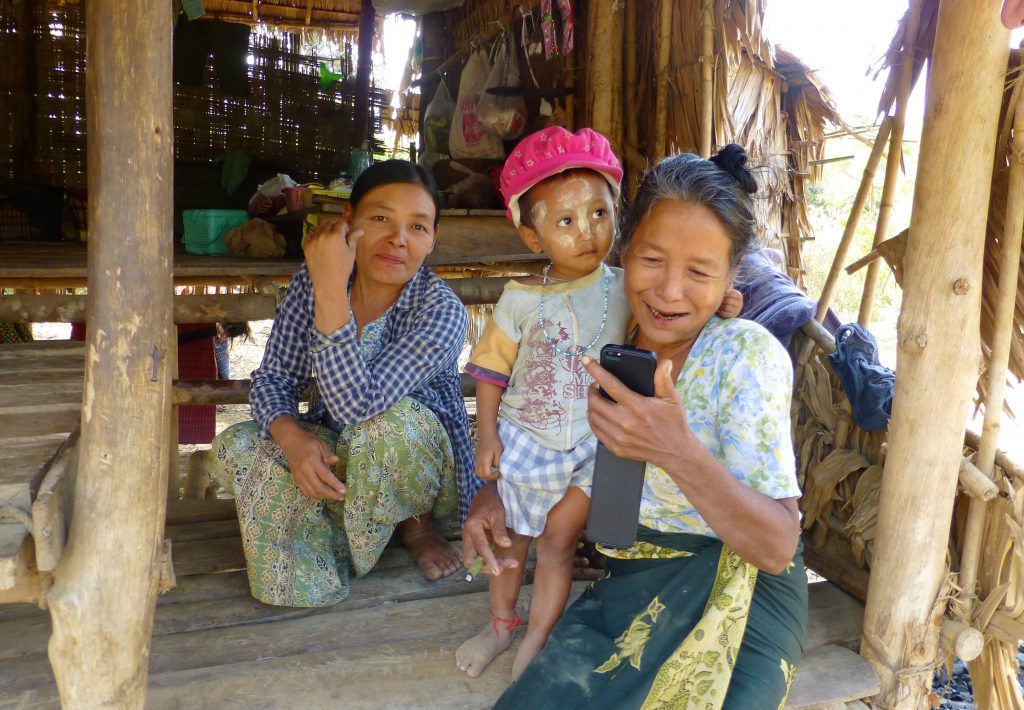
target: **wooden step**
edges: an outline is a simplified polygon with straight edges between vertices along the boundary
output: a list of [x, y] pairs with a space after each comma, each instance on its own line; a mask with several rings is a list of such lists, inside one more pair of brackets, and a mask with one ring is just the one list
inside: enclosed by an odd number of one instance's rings
[[805, 652], [797, 671], [786, 705], [786, 710], [827, 710], [851, 701], [872, 696], [879, 692], [880, 686], [877, 676], [868, 661], [850, 649], [835, 645], [825, 645]]

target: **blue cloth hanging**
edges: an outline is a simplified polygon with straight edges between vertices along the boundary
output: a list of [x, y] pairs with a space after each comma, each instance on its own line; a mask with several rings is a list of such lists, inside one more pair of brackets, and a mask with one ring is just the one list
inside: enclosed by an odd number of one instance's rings
[[895, 373], [879, 363], [877, 343], [873, 335], [859, 324], [853, 323], [840, 326], [835, 333], [837, 351], [829, 356], [829, 360], [851, 403], [853, 421], [864, 431], [877, 431], [887, 426], [891, 413]]

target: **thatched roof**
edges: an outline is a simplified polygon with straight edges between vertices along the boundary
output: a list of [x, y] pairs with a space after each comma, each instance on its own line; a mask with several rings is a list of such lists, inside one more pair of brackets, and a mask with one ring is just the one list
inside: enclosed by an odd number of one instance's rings
[[357, 30], [361, 2], [357, 0], [255, 0], [204, 0], [204, 9], [208, 17], [250, 24], [265, 23], [269, 25], [292, 29], [305, 28], [317, 28], [331, 30]]
[[[203, 0], [204, 17], [251, 25], [265, 24], [283, 29], [321, 29], [333, 32], [356, 33], [361, 5], [360, 0]], [[78, 5], [82, 0], [62, 0], [61, 4]]]

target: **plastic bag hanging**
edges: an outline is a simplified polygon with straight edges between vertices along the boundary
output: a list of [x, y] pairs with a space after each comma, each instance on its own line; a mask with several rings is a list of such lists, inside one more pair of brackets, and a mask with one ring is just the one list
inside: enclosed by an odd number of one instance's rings
[[445, 82], [442, 78], [435, 93], [424, 114], [424, 135], [423, 148], [420, 158], [420, 164], [429, 169], [438, 160], [448, 155], [451, 130], [455, 105]]
[[519, 94], [520, 84], [518, 61], [511, 35], [506, 33], [499, 42], [494, 64], [488, 77], [485, 91], [480, 100], [478, 107], [478, 117], [481, 123], [489, 132], [503, 140], [511, 140], [522, 134], [527, 120], [527, 108], [524, 98]]
[[485, 88], [490, 69], [490, 65], [483, 51], [478, 50], [472, 54], [464, 69], [460, 82], [460, 87], [451, 129], [449, 142], [451, 158], [477, 158], [500, 159], [504, 158], [504, 150], [500, 139], [486, 131], [480, 121], [477, 113], [479, 101]]

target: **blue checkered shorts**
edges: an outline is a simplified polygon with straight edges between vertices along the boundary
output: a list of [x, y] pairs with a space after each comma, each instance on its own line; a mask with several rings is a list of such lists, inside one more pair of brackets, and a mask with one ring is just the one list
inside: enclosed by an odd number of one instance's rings
[[583, 442], [570, 451], [551, 450], [538, 443], [531, 435], [503, 417], [498, 418], [498, 431], [503, 447], [500, 463], [500, 475], [498, 489], [505, 508], [507, 526], [519, 534], [537, 537], [544, 529], [548, 513], [564, 496], [569, 486], [576, 486], [589, 496], [592, 483], [594, 462], [597, 444], [596, 439]]

